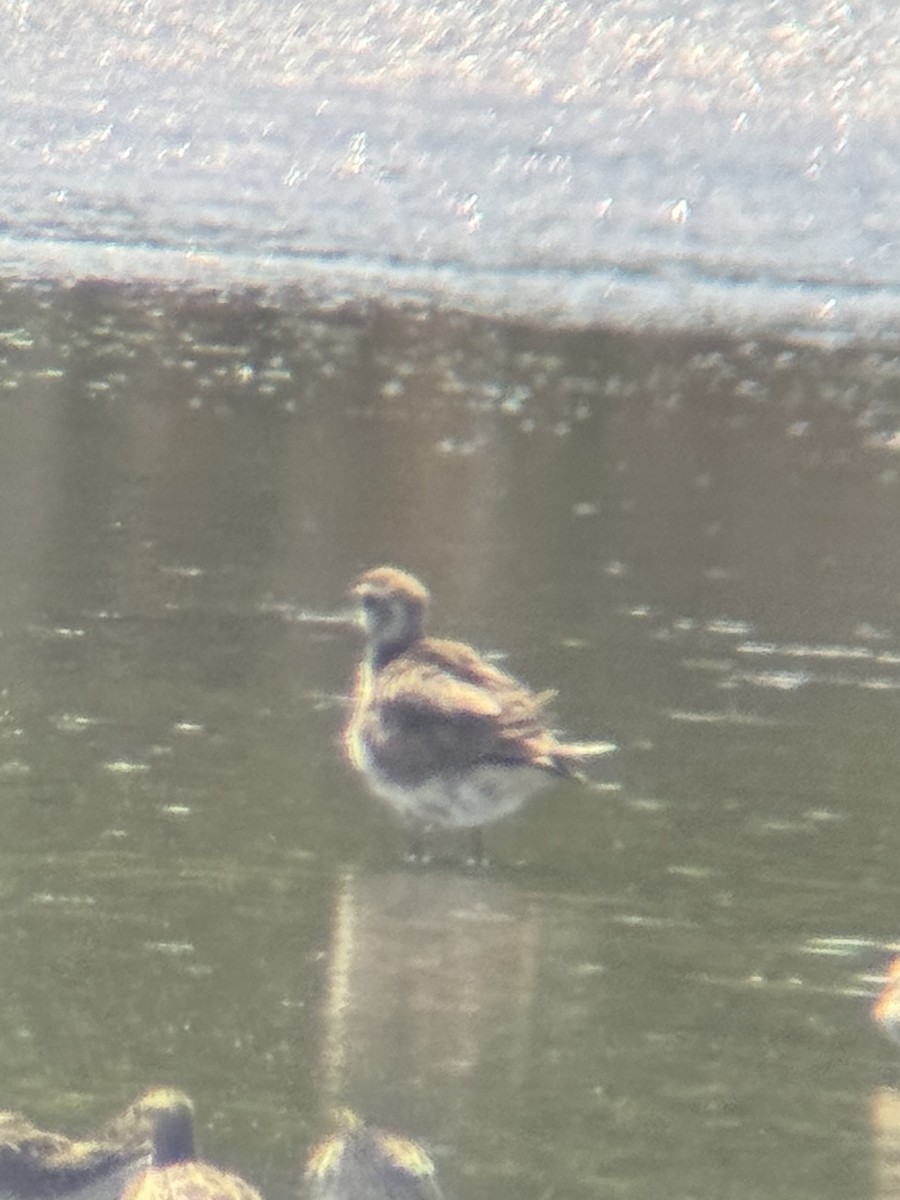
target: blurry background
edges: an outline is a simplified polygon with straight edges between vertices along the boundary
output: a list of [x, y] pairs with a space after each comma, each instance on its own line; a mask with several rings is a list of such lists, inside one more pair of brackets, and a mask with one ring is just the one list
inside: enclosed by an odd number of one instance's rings
[[457, 3], [332, 1], [327, 7], [284, 0], [9, 0], [0, 14], [6, 61], [0, 82], [1, 207], [0, 262], [17, 271], [234, 283], [295, 284], [323, 299], [436, 295], [469, 307], [607, 324], [797, 328], [869, 334], [896, 326], [900, 134], [896, 121], [900, 11], [890, 0], [773, 0], [763, 5], [747, 0], [467, 0]]
[[[652, 5], [266, 6], [19, 3], [7, 9], [0, 262], [0, 1053], [4, 1104], [54, 1127], [84, 1131], [157, 1081], [182, 1085], [196, 1098], [203, 1149], [282, 1200], [296, 1193], [303, 1157], [340, 1100], [428, 1142], [449, 1194], [463, 1199], [726, 1194], [735, 1198], [889, 1196], [896, 1190], [900, 1062], [869, 1024], [868, 1002], [898, 937], [897, 719], [900, 679], [895, 121], [897, 15], [876, 5]], [[492, 651], [537, 688], [558, 687], [557, 719], [573, 736], [615, 739], [599, 792], [559, 786], [486, 833], [491, 869], [467, 871], [465, 838], [438, 837], [430, 867], [407, 867], [404, 834], [343, 763], [338, 742], [358, 637], [326, 620], [360, 569], [389, 560], [419, 573], [434, 590], [434, 629]]]

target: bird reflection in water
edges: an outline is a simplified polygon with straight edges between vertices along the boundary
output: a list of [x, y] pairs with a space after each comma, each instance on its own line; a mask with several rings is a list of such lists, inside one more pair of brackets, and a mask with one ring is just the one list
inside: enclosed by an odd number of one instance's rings
[[403, 1086], [391, 1093], [392, 1117], [403, 1128], [439, 1129], [441, 1139], [453, 1144], [482, 1116], [485, 1072], [512, 1106], [521, 1100], [528, 1076], [525, 1070], [540, 1014], [537, 992], [544, 927], [532, 898], [510, 882], [478, 875], [400, 870], [386, 873], [345, 872], [335, 895], [321, 1017], [323, 1101], [332, 1109], [349, 1097], [363, 1112], [378, 1112], [385, 1104], [385, 1080], [403, 1081]]

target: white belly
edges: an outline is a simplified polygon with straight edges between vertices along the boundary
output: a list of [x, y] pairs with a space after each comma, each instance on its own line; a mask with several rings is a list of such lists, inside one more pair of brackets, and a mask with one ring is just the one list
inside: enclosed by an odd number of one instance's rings
[[359, 744], [355, 748], [354, 760], [373, 790], [382, 798], [407, 822], [434, 828], [462, 828], [478, 826], [492, 822], [519, 809], [536, 791], [552, 782], [552, 774], [538, 768], [495, 765], [489, 764], [470, 769], [460, 776], [433, 776], [414, 786], [401, 787], [384, 776]]

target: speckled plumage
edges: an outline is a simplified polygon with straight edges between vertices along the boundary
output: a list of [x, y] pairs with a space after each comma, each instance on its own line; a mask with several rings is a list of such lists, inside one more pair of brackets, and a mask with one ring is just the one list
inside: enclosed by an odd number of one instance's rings
[[151, 1147], [148, 1128], [128, 1118], [130, 1112], [114, 1119], [92, 1136], [74, 1137], [38, 1128], [19, 1112], [0, 1111], [0, 1195], [36, 1199], [71, 1195], [89, 1187], [92, 1195], [99, 1197], [118, 1195], [131, 1176], [143, 1168], [150, 1160]]
[[429, 591], [412, 575], [393, 567], [378, 567], [364, 573], [350, 589], [360, 607], [368, 641], [365, 656], [357, 670], [345, 740], [346, 757], [366, 777], [371, 787], [405, 819], [426, 827], [476, 827], [517, 810], [532, 793], [556, 777], [580, 777], [574, 765], [585, 757], [606, 753], [613, 748], [609, 743], [572, 744], [560, 741], [547, 726], [544, 709], [553, 692], [534, 693], [465, 644], [424, 636], [424, 626]]
[[305, 1177], [307, 1193], [311, 1200], [442, 1200], [432, 1160], [421, 1146], [409, 1138], [367, 1125], [354, 1113], [346, 1109], [338, 1113], [338, 1129], [311, 1151], [307, 1164]]

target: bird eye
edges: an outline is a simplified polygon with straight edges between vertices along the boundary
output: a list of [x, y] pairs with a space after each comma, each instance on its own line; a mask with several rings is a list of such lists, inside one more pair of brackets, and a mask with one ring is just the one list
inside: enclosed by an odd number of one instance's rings
[[367, 592], [361, 598], [361, 604], [364, 609], [371, 610], [376, 607], [377, 602], [375, 597]]

